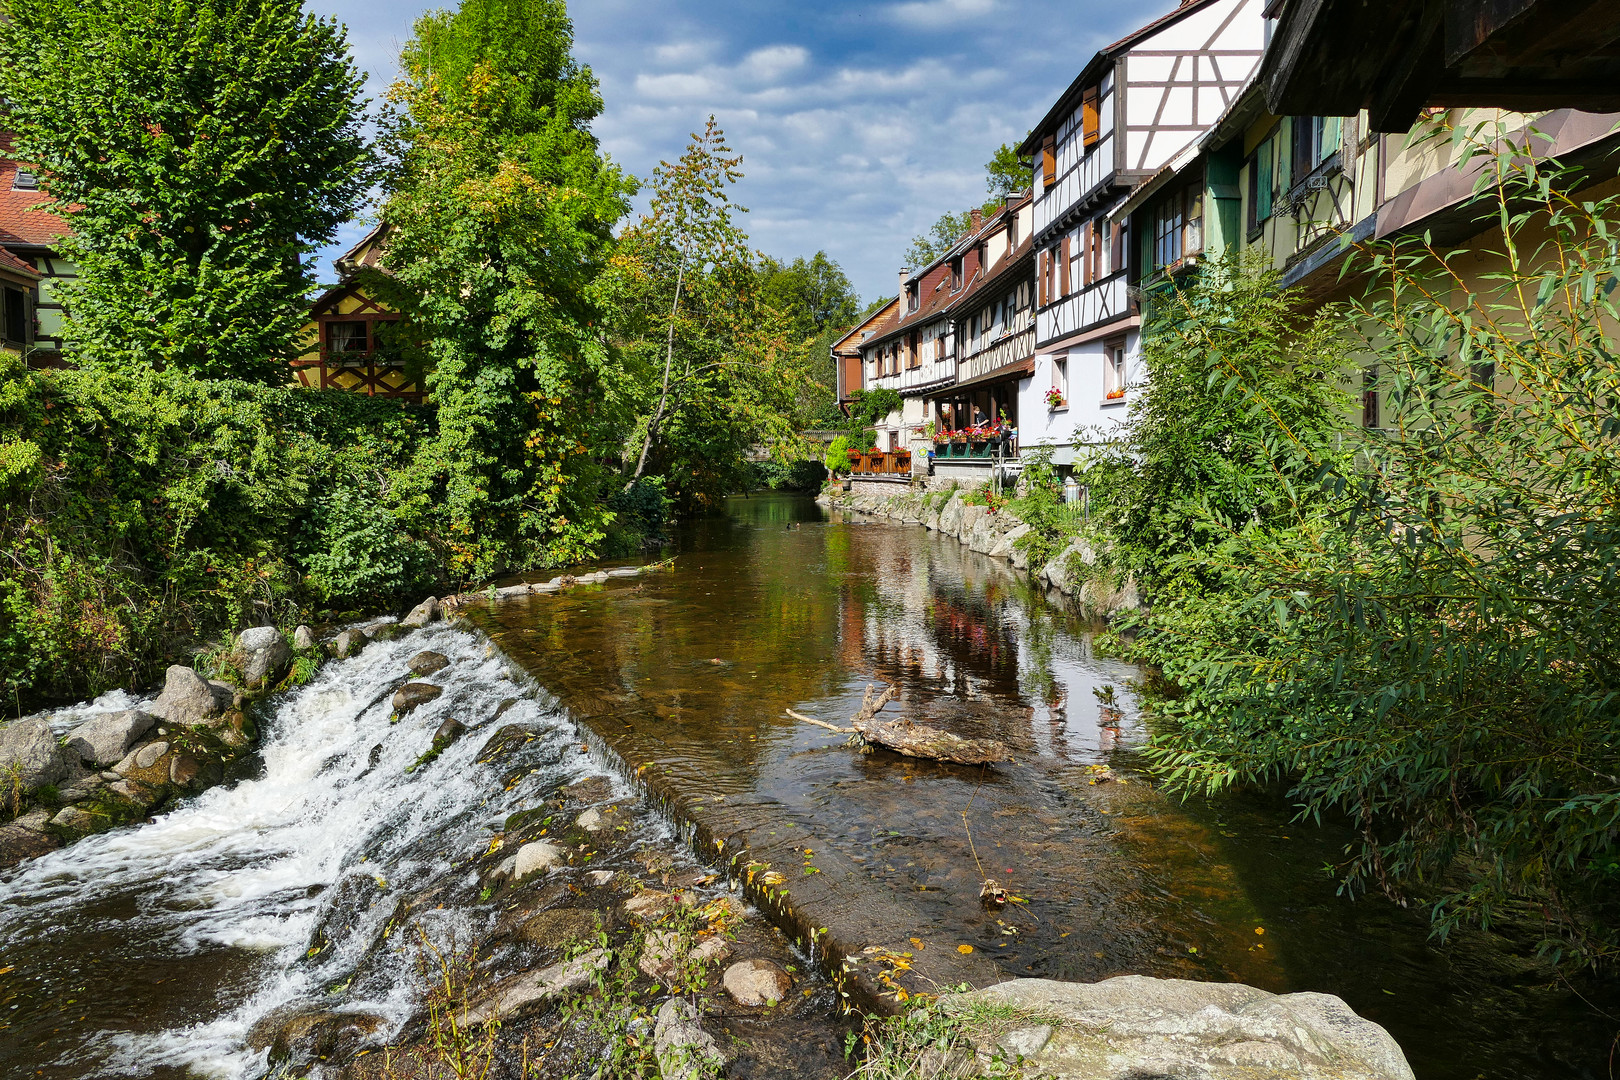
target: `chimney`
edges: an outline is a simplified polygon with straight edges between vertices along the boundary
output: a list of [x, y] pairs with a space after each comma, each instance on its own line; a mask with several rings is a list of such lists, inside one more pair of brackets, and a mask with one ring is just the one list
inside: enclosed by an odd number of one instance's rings
[[907, 282], [910, 272], [910, 268], [904, 266], [899, 269], [899, 292], [898, 294], [903, 302], [905, 297]]
[[971, 210], [971, 231], [975, 233], [979, 230], [982, 225], [982, 213], [981, 209], [976, 207]]

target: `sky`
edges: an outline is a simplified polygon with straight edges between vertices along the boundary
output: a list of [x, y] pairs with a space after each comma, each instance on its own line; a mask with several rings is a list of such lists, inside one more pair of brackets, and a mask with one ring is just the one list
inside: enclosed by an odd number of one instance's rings
[[[638, 178], [677, 156], [712, 112], [745, 163], [735, 199], [750, 210], [742, 222], [756, 248], [785, 262], [823, 250], [841, 264], [865, 302], [894, 294], [906, 244], [943, 214], [977, 205], [986, 199], [984, 165], [1001, 143], [1020, 141], [1097, 49], [1169, 10], [1177, 0], [800, 0], [575, 0], [575, 54], [595, 71], [606, 105], [594, 128], [606, 153]], [[308, 9], [342, 20], [376, 98], [397, 73], [396, 57], [417, 14], [431, 5], [335, 0], [307, 0]], [[364, 229], [347, 228], [323, 262], [353, 243]]]

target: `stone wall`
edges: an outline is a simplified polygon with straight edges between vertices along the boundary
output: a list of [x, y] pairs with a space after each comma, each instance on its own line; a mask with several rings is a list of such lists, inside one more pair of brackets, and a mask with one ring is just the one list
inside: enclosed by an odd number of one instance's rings
[[918, 525], [956, 539], [976, 552], [1005, 561], [1051, 590], [1077, 602], [1086, 614], [1104, 618], [1141, 606], [1133, 579], [1117, 584], [1083, 573], [1083, 566], [1096, 563], [1096, 554], [1086, 542], [1077, 538], [1045, 565], [1032, 569], [1027, 555], [1016, 542], [1030, 532], [1030, 526], [1018, 519], [1009, 509], [994, 511], [985, 506], [967, 504], [961, 490], [946, 496], [907, 487], [870, 481], [846, 493], [824, 494], [820, 501], [830, 508]]

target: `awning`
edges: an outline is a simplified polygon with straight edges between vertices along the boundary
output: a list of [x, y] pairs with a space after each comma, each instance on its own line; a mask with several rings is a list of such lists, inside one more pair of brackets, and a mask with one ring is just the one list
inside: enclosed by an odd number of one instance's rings
[[1035, 364], [1034, 356], [1030, 356], [969, 380], [955, 383], [932, 392], [927, 397], [932, 398], [944, 397], [951, 392], [978, 387], [988, 383], [1001, 381], [1010, 378], [1033, 375]]

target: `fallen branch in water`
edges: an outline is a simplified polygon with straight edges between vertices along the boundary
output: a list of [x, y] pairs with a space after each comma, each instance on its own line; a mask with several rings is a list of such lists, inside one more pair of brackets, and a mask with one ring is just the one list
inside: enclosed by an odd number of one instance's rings
[[839, 734], [856, 734], [867, 744], [881, 746], [906, 756], [966, 765], [984, 765], [1012, 759], [1010, 750], [997, 740], [966, 739], [938, 728], [917, 724], [904, 718], [882, 723], [876, 722], [876, 715], [891, 701], [899, 696], [898, 688], [891, 684], [881, 694], [875, 693], [875, 686], [868, 684], [861, 707], [851, 719], [850, 727], [839, 727], [786, 709], [789, 716]]

